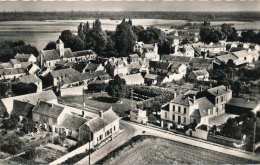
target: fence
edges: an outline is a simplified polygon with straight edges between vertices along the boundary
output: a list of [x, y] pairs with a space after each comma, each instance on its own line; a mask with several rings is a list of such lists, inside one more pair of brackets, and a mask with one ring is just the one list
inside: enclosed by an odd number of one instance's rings
[[234, 144], [232, 143], [241, 144], [242, 141], [240, 140], [229, 138], [221, 136], [215, 135], [208, 135], [208, 139], [206, 140], [216, 143], [221, 144], [226, 146], [233, 147], [234, 149]]
[[[86, 143], [86, 144], [72, 151], [58, 159], [50, 163], [50, 165], [53, 165], [60, 164], [69, 158], [70, 158], [78, 154], [85, 152], [87, 150], [89, 150], [89, 143]], [[92, 142], [90, 142], [90, 149], [93, 148]]]

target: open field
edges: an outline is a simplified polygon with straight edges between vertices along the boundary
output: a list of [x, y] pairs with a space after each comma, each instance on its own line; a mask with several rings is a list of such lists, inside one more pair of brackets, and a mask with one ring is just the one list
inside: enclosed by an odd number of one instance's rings
[[115, 157], [111, 158], [104, 159], [103, 161], [97, 163], [106, 164], [248, 164], [257, 163], [253, 161], [240, 158], [209, 150], [193, 146], [160, 138], [154, 137], [145, 136], [136, 142], [128, 143], [130, 144], [117, 152], [117, 154], [114, 153]]
[[[87, 96], [85, 96], [85, 101], [86, 107], [93, 107], [102, 110], [106, 110], [110, 108], [112, 105], [113, 110], [118, 114], [121, 114], [131, 110], [131, 99], [127, 99], [125, 98], [121, 99], [122, 101], [122, 103], [115, 103], [113, 99], [106, 93], [89, 93], [88, 96], [93, 98], [87, 98]], [[82, 105], [83, 101], [83, 96], [78, 96], [67, 96], [61, 97], [61, 99], [68, 103], [77, 103]], [[137, 102], [134, 99], [133, 104], [133, 106], [134, 108]]]

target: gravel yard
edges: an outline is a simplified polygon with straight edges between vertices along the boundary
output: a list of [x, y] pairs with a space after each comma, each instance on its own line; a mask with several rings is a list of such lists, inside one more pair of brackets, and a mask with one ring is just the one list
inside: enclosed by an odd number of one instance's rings
[[106, 164], [250, 164], [257, 162], [236, 157], [205, 149], [192, 146], [185, 144], [164, 139], [160, 138], [152, 137], [142, 137], [141, 139], [124, 148], [123, 150], [120, 150], [118, 155], [112, 158], [108, 158], [101, 163]]

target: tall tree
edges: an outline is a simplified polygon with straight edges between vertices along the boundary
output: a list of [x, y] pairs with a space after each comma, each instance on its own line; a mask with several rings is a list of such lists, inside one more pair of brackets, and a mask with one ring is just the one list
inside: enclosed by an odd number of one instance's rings
[[133, 47], [137, 38], [137, 37], [134, 33], [132, 29], [132, 27], [131, 23], [127, 22], [124, 19], [118, 26], [117, 24], [115, 35], [115, 49], [119, 52], [131, 52], [133, 51]]
[[117, 101], [124, 97], [126, 92], [126, 83], [124, 79], [122, 79], [117, 76], [113, 79], [115, 80], [111, 80], [109, 81], [108, 90], [108, 94], [113, 98], [117, 100]]
[[52, 41], [48, 42], [49, 43], [45, 46], [44, 50], [49, 50], [56, 49], [56, 42]]
[[61, 39], [63, 41], [64, 45], [64, 47], [68, 48], [72, 47], [73, 43], [74, 45], [73, 41], [73, 37], [74, 39], [73, 33], [69, 30], [64, 30], [63, 32], [62, 30], [61, 36], [60, 34], [59, 39]]
[[84, 42], [85, 38], [85, 35], [83, 29], [83, 25], [81, 22], [78, 27], [78, 35]]
[[5, 95], [8, 90], [9, 89], [7, 84], [2, 82], [0, 82], [0, 95], [3, 96]]

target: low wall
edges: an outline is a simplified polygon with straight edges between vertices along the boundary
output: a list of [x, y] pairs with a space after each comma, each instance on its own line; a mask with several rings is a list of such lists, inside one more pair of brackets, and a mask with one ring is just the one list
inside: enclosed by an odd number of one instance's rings
[[73, 87], [61, 89], [60, 90], [61, 97], [62, 96], [77, 95], [83, 95], [83, 87], [85, 86], [75, 86], [77, 87]]
[[203, 130], [197, 129], [195, 130], [197, 131], [192, 131], [192, 137], [195, 137], [206, 140], [208, 139], [208, 132]]
[[[89, 150], [89, 143], [86, 143], [86, 144], [72, 151], [58, 159], [48, 164], [53, 165], [60, 164], [69, 158], [70, 158], [78, 154], [85, 152], [87, 150]], [[93, 148], [92, 142], [90, 142], [90, 149]]]
[[235, 148], [233, 147], [235, 147], [233, 143], [240, 144], [241, 144], [242, 141], [240, 140], [229, 138], [222, 136], [214, 135], [216, 136], [212, 135], [208, 135], [208, 136], [207, 140], [215, 143], [221, 144], [227, 146]]

